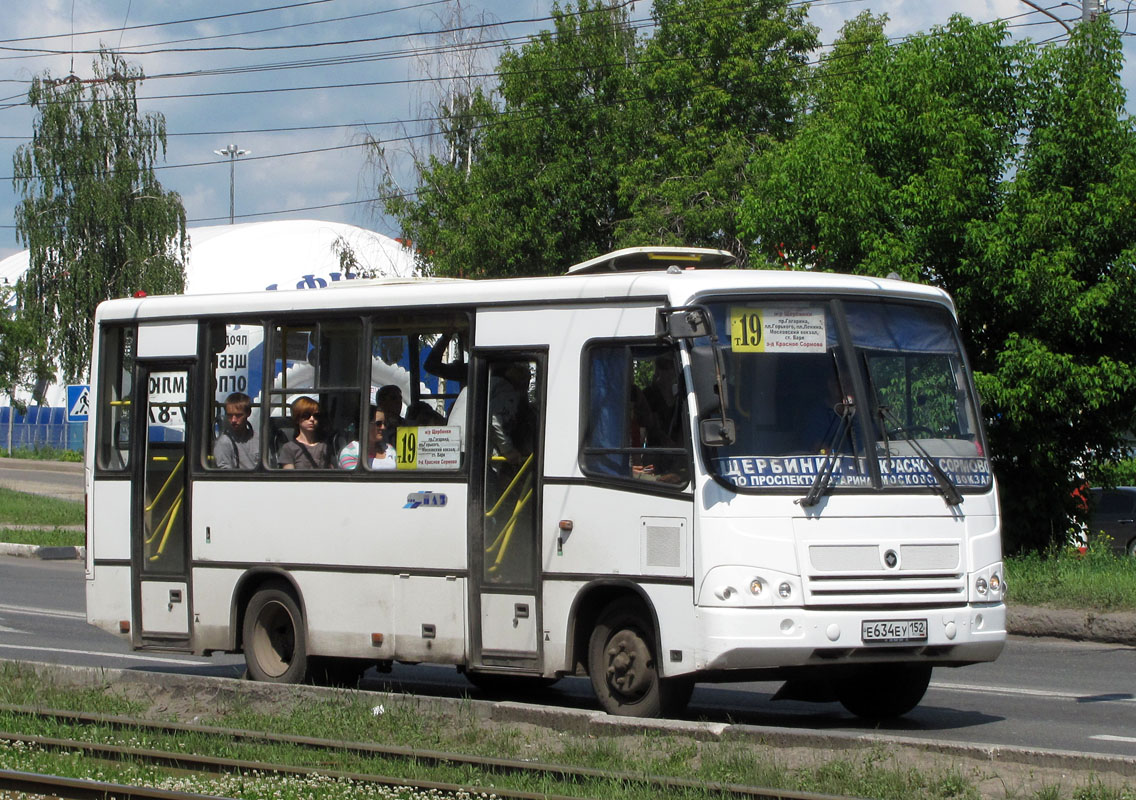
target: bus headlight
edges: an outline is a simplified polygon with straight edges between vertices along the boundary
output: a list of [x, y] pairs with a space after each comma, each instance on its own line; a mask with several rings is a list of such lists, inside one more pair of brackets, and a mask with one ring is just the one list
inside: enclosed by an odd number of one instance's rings
[[750, 584], [750, 589], [751, 593], [755, 596], [760, 596], [762, 592], [764, 587], [762, 581], [759, 579], [753, 579]]
[[998, 562], [969, 574], [969, 602], [976, 603], [989, 603], [1002, 601], [1005, 597], [1006, 585], [1002, 576], [1003, 564]]
[[789, 599], [792, 594], [792, 587], [790, 583], [786, 582], [782, 582], [778, 588], [778, 594], [783, 599]]

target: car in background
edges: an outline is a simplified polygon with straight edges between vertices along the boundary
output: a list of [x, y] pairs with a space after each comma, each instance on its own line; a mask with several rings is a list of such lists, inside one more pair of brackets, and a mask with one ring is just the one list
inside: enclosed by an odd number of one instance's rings
[[1089, 526], [1090, 538], [1096, 538], [1103, 534], [1111, 538], [1113, 547], [1118, 553], [1136, 556], [1136, 486], [1126, 486], [1109, 489], [1091, 488], [1089, 507], [1090, 511]]

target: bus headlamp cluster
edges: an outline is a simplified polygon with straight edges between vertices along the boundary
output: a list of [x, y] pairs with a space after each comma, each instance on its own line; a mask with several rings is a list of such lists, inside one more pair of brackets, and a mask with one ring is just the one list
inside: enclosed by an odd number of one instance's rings
[[700, 603], [711, 606], [744, 607], [797, 606], [802, 602], [801, 582], [798, 576], [763, 569], [760, 574], [754, 574], [753, 567], [733, 566], [712, 569], [704, 582]]
[[1004, 599], [1006, 586], [1003, 576], [1003, 565], [999, 562], [971, 574], [970, 595], [970, 602], [983, 603], [998, 602]]

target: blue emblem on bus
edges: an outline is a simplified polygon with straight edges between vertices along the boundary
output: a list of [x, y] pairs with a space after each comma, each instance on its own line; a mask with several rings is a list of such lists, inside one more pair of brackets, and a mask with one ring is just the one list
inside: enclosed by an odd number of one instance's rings
[[446, 494], [429, 491], [420, 491], [409, 494], [404, 508], [411, 509], [417, 508], [422, 506], [433, 507], [444, 507], [447, 503], [448, 499]]

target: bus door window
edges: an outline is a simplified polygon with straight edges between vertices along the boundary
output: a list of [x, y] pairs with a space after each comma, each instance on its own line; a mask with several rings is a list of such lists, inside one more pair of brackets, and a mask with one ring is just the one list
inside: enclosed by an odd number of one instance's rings
[[256, 323], [229, 322], [212, 324], [208, 331], [209, 351], [212, 355], [211, 376], [212, 427], [204, 460], [207, 467], [216, 469], [255, 470], [261, 462], [260, 430], [263, 400], [264, 328]]
[[495, 583], [527, 583], [531, 581], [536, 526], [535, 477], [538, 469], [536, 447], [539, 430], [539, 393], [537, 364], [531, 360], [494, 362], [490, 364], [486, 437], [487, 464], [484, 495], [485, 523], [483, 530], [485, 552], [483, 581]]
[[302, 397], [318, 405], [318, 416], [308, 418], [317, 420], [316, 436], [333, 456], [326, 461], [329, 466], [335, 463], [334, 456], [352, 441], [358, 441], [365, 424], [362, 413], [359, 373], [362, 327], [359, 321], [336, 321], [273, 326], [270, 346], [272, 379], [268, 401], [270, 410], [269, 427], [271, 438], [266, 447], [272, 467], [280, 467], [279, 454], [283, 447], [294, 440], [300, 432], [293, 408]]
[[132, 405], [134, 397], [133, 379], [136, 335], [133, 327], [104, 327], [100, 349], [101, 368], [99, 396], [97, 465], [100, 469], [108, 471], [124, 471], [129, 467], [132, 417]]

